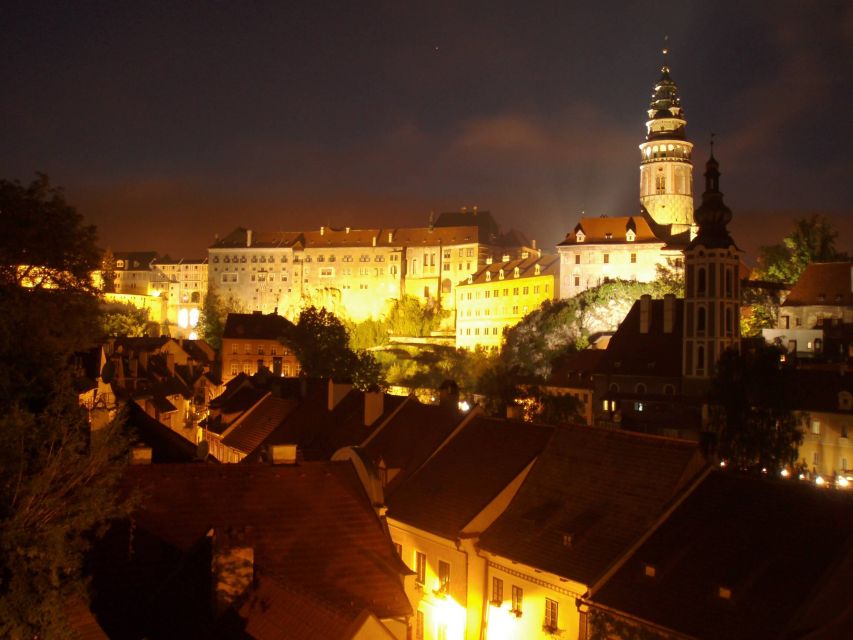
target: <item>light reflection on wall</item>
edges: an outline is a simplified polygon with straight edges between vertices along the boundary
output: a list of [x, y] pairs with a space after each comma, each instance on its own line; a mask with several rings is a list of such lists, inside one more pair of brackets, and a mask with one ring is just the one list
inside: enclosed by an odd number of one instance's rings
[[500, 605], [490, 604], [488, 613], [487, 630], [486, 636], [491, 640], [510, 640], [519, 637], [519, 633], [520, 619], [511, 611], [509, 602], [505, 602]]

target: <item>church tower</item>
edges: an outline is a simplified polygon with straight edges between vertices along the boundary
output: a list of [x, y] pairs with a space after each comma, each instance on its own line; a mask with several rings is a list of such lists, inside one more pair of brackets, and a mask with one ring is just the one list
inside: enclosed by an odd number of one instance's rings
[[698, 225], [698, 233], [684, 251], [685, 273], [685, 291], [683, 369], [686, 387], [701, 390], [715, 374], [716, 363], [727, 348], [739, 349], [740, 290], [739, 265], [741, 253], [729, 234], [727, 226], [733, 214], [723, 201], [723, 195], [719, 190], [719, 166], [714, 156], [712, 150], [705, 172], [706, 185], [701, 204], [695, 211], [695, 220]]
[[[648, 114], [646, 141], [640, 145], [641, 154], [640, 177], [640, 201], [654, 221], [661, 225], [672, 225], [670, 232], [676, 234], [690, 230], [693, 224], [692, 145], [686, 138], [686, 122], [675, 83], [670, 76], [670, 70], [665, 57], [661, 77], [655, 85]], [[667, 56], [668, 50], [664, 48], [663, 53]]]

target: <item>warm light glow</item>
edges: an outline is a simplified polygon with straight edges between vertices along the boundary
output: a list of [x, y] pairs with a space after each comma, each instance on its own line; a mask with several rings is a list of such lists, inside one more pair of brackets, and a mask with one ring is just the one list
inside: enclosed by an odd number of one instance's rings
[[490, 604], [488, 622], [488, 639], [509, 640], [519, 637], [519, 627], [521, 620], [517, 615], [510, 610], [510, 601], [506, 601], [500, 605]]
[[160, 297], [161, 293], [161, 291], [157, 289], [155, 289], [151, 291], [151, 295], [154, 297]]
[[463, 400], [458, 403], [458, 407], [460, 411], [464, 412], [468, 412], [471, 408], [469, 403], [467, 401]]
[[837, 484], [839, 488], [848, 488], [850, 483], [848, 479], [844, 476], [839, 476], [838, 481], [837, 479]]
[[783, 468], [780, 473], [781, 476], [785, 478], [788, 478], [790, 475], [790, 473], [787, 468]]
[[448, 595], [443, 595], [433, 600], [431, 604], [434, 614], [434, 619], [438, 625], [444, 625], [447, 631], [446, 638], [464, 638], [466, 627], [466, 609]]
[[196, 331], [191, 331], [189, 335], [189, 340], [196, 340], [198, 339], [198, 335]]
[[178, 312], [178, 325], [182, 328], [188, 328], [189, 324], [189, 314], [187, 309], [180, 309]]
[[720, 466], [721, 468], [725, 468], [726, 466], [726, 462], [725, 460], [721, 460], [720, 462]]
[[822, 476], [818, 475], [815, 480], [815, 484], [818, 486], [823, 486], [827, 483], [826, 482]]
[[195, 327], [198, 325], [199, 317], [200, 313], [198, 308], [191, 308], [189, 312], [189, 324], [191, 327]]

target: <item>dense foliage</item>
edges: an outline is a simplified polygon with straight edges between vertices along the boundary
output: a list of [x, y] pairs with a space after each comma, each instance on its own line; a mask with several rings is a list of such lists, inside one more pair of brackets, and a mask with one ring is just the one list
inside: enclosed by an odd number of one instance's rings
[[126, 459], [126, 443], [117, 425], [110, 425], [92, 435], [74, 387], [73, 355], [99, 334], [98, 306], [89, 274], [98, 266], [99, 253], [94, 243], [95, 233], [43, 175], [30, 185], [0, 181], [0, 308], [5, 310], [0, 316], [0, 638], [69, 637], [63, 607], [72, 594], [85, 595], [85, 582], [80, 566], [89, 535], [99, 532], [110, 518], [124, 513], [124, 506], [116, 502], [116, 484]]
[[369, 349], [387, 344], [390, 336], [420, 337], [427, 336], [439, 329], [442, 319], [448, 314], [437, 305], [422, 303], [418, 298], [405, 294], [401, 299], [392, 301], [384, 315], [378, 319], [369, 318], [359, 323], [348, 323], [347, 327], [350, 335], [350, 346], [354, 349]]
[[797, 391], [793, 379], [793, 372], [781, 362], [782, 350], [774, 346], [759, 343], [755, 348], [746, 349], [741, 353], [727, 350], [721, 357], [712, 388], [711, 437], [708, 442], [710, 452], [739, 469], [776, 471], [795, 463], [799, 445], [803, 439], [799, 418], [792, 408], [796, 405]]
[[824, 216], [812, 215], [812, 216], [795, 220], [792, 232], [783, 239], [782, 243], [761, 248], [756, 273], [756, 279], [794, 284], [807, 266], [813, 262], [823, 262], [846, 259], [846, 255], [838, 252], [834, 246], [838, 233]]
[[155, 336], [159, 335], [159, 324], [149, 320], [149, 314], [147, 309], [141, 309], [129, 303], [112, 303], [103, 305], [101, 309], [101, 322], [103, 334], [109, 337], [125, 336], [130, 337]]
[[384, 386], [381, 374], [381, 369], [372, 355], [365, 351], [354, 352], [349, 346], [350, 338], [346, 327], [332, 312], [311, 306], [302, 311], [291, 335], [282, 336], [283, 341], [292, 346], [301, 366], [303, 374], [310, 377], [318, 377], [352, 381], [357, 388], [366, 389]]

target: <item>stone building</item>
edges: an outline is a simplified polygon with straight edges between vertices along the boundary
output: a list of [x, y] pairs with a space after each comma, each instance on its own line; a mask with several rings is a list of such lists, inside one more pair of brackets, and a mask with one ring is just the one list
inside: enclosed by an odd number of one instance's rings
[[466, 211], [454, 216], [443, 214], [429, 227], [411, 228], [364, 229], [321, 227], [315, 231], [279, 232], [260, 232], [239, 228], [209, 247], [209, 286], [226, 300], [230, 299], [245, 311], [277, 312], [294, 319], [305, 306], [314, 305], [355, 321], [381, 316], [389, 302], [407, 294], [452, 310], [455, 303], [454, 286], [484, 265], [487, 258], [509, 251], [517, 255], [525, 241], [517, 232], [501, 235], [489, 212]]
[[221, 360], [222, 364], [222, 381], [227, 382], [240, 373], [251, 375], [265, 368], [277, 376], [290, 377], [299, 376], [300, 364], [292, 348], [285, 343], [288, 335], [293, 330], [293, 324], [283, 317], [273, 314], [263, 314], [259, 311], [248, 314], [228, 314], [222, 338]]

